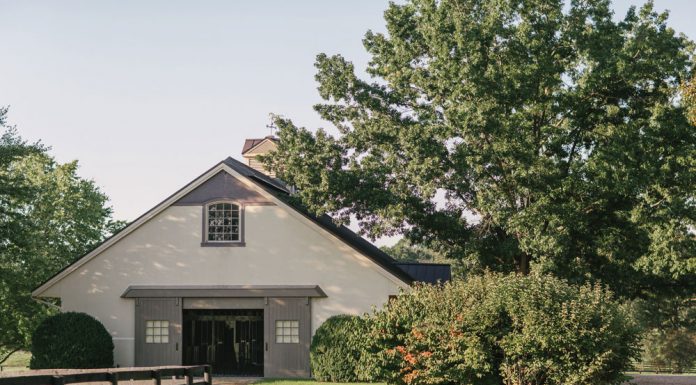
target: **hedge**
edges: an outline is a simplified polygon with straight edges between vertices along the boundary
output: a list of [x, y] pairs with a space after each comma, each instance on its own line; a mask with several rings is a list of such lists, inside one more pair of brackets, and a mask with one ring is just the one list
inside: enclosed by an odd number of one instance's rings
[[87, 314], [74, 312], [67, 312], [54, 315], [43, 321], [34, 332], [32, 339], [30, 369], [46, 369], [61, 368], [68, 369], [101, 368], [113, 367], [113, 353], [114, 345], [111, 337], [102, 324], [98, 320]]
[[499, 385], [503, 384], [526, 385], [600, 385], [619, 384], [624, 381], [624, 373], [639, 354], [639, 333], [627, 313], [613, 298], [611, 293], [599, 285], [573, 286], [554, 277], [537, 275], [526, 276], [489, 274], [439, 286], [420, 285], [404, 293], [367, 319], [369, 330], [364, 339], [367, 361], [358, 368], [374, 379], [394, 384], [422, 385], [457, 384]]

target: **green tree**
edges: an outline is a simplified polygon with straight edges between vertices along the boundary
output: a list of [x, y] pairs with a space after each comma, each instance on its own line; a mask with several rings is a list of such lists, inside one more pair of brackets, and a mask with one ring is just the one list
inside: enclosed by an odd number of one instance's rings
[[380, 249], [398, 261], [409, 262], [443, 262], [445, 258], [438, 253], [421, 245], [414, 245], [407, 238], [402, 238], [397, 243], [392, 246], [382, 246]]
[[48, 154], [48, 148], [38, 143], [28, 143], [19, 136], [15, 128], [6, 126], [6, 109], [0, 109], [0, 127], [5, 131], [0, 140], [0, 365], [15, 351], [29, 348], [31, 335], [36, 326], [53, 310], [49, 307], [38, 303], [31, 298], [31, 291], [39, 284], [94, 246], [106, 236], [121, 227], [123, 223], [111, 220], [112, 210], [107, 205], [108, 199], [91, 180], [82, 179], [77, 174], [77, 161], [59, 164]]
[[671, 371], [679, 373], [691, 368], [696, 362], [696, 333], [683, 328], [678, 329], [654, 330], [644, 334], [642, 364], [647, 364], [656, 368], [656, 371], [662, 372]]
[[693, 126], [696, 126], [696, 77], [693, 77], [689, 82], [685, 82], [682, 88], [683, 102], [686, 108], [687, 113], [687, 117]]
[[358, 78], [353, 65], [341, 56], [317, 55], [318, 91], [325, 102], [314, 109], [339, 131], [335, 136], [321, 129], [314, 132], [297, 126], [289, 119], [277, 117], [279, 147], [264, 160], [279, 176], [297, 188], [296, 200], [314, 212], [331, 214], [340, 223], [356, 217], [363, 234], [373, 237], [403, 233], [411, 242], [429, 247], [447, 257], [465, 261], [472, 271], [548, 272], [575, 282], [602, 280], [622, 297], [685, 296], [696, 294], [696, 239], [692, 231], [696, 223], [696, 130], [688, 121], [679, 97], [680, 84], [688, 79], [693, 67], [693, 44], [667, 26], [667, 14], [654, 11], [652, 2], [630, 10], [621, 21], [614, 21], [610, 0], [563, 1], [559, 0], [411, 0], [403, 4], [390, 4], [385, 13], [387, 34], [367, 32], [363, 43], [371, 58], [366, 71], [372, 79]]

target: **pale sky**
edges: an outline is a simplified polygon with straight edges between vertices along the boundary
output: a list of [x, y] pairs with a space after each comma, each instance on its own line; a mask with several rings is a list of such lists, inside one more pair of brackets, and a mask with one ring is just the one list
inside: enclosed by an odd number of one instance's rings
[[[363, 69], [368, 59], [360, 42], [366, 30], [384, 31], [383, 13], [387, 0], [300, 1], [67, 1], [0, 0], [0, 106], [10, 105], [9, 124], [16, 124], [22, 137], [52, 146], [52, 154], [61, 162], [79, 159], [81, 176], [93, 179], [111, 199], [117, 219], [132, 220], [227, 156], [239, 157], [244, 138], [267, 136], [268, 113], [277, 113], [293, 119], [297, 124], [313, 128], [323, 125], [311, 108], [318, 101], [313, 64], [316, 53], [341, 54]], [[696, 40], [696, 0], [655, 0], [657, 10], [671, 9], [670, 26]], [[629, 5], [644, 3], [637, 0], [615, 0], [616, 16], [623, 16]]]

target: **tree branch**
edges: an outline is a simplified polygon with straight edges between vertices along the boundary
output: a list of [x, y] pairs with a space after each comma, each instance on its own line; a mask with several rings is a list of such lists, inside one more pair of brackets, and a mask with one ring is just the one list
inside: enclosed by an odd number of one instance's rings
[[19, 348], [15, 348], [17, 349], [11, 350], [5, 355], [1, 358], [0, 359], [0, 365], [4, 363], [9, 357], [21, 349]]

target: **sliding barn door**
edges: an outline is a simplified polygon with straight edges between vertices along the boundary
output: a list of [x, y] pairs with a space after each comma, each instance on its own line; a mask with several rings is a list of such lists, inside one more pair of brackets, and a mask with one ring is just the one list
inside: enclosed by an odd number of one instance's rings
[[264, 371], [266, 377], [295, 377], [308, 378], [310, 374], [309, 352], [311, 328], [310, 322], [311, 316], [309, 298], [269, 298], [265, 313], [267, 350], [265, 356]]
[[182, 361], [181, 355], [182, 343], [182, 311], [181, 298], [137, 298], [135, 306], [135, 366], [144, 366], [181, 365]]

